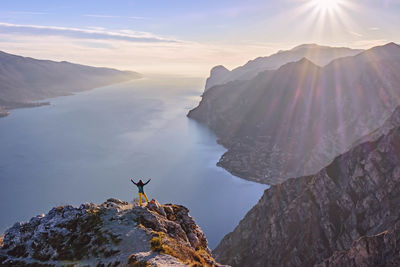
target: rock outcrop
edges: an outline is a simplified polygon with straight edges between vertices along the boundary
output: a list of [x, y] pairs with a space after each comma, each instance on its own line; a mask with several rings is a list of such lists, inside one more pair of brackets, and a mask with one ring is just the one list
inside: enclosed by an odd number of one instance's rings
[[321, 266], [399, 266], [400, 244], [400, 208], [400, 108], [398, 108], [384, 125], [391, 125], [391, 129], [387, 129], [379, 136], [371, 135], [372, 139], [364, 138], [365, 142], [360, 144], [334, 159], [332, 163], [314, 175], [291, 179], [267, 189], [261, 199], [248, 213], [232, 233], [227, 235], [213, 252], [215, 257], [219, 262], [236, 266], [313, 266], [317, 264]]
[[391, 43], [384, 46], [372, 48], [355, 56], [337, 59], [322, 68], [306, 59], [287, 64], [274, 71], [265, 71], [248, 81], [234, 81], [213, 87], [204, 93], [199, 106], [189, 112], [188, 116], [206, 125], [217, 134], [218, 142], [228, 149], [217, 164], [235, 175], [246, 179], [268, 184], [277, 184], [291, 177], [311, 175], [325, 166], [338, 155], [348, 150], [351, 145], [361, 137], [379, 127], [400, 103], [400, 46]]
[[343, 251], [335, 252], [332, 256], [316, 266], [317, 267], [351, 266], [364, 267], [382, 266], [393, 267], [400, 266], [400, 255], [399, 251], [400, 241], [400, 220], [395, 225], [391, 227], [386, 231], [377, 235], [371, 236], [366, 236], [359, 239], [354, 242], [350, 249]]
[[207, 78], [205, 87], [206, 89], [206, 90], [212, 87], [221, 83], [222, 80], [223, 82], [230, 73], [230, 71], [223, 66], [221, 65], [220, 65], [212, 68], [210, 72], [210, 76]]
[[46, 215], [37, 216], [25, 223], [17, 223], [6, 231], [0, 239], [0, 266], [189, 266], [219, 266], [210, 255], [207, 241], [205, 235], [189, 214], [189, 210], [183, 206], [170, 204], [161, 205], [153, 200], [145, 206], [133, 205], [117, 199], [110, 199], [102, 204], [83, 204], [78, 208], [67, 205], [54, 208]]

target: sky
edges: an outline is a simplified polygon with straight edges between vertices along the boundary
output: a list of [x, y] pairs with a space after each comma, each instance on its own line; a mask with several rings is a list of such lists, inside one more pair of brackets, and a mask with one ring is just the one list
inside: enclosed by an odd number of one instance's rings
[[173, 74], [198, 77], [207, 76], [211, 67], [218, 65], [223, 65], [230, 69], [239, 66], [256, 57], [269, 55], [278, 51], [290, 49], [298, 45], [306, 43], [357, 48], [368, 48], [390, 42], [400, 43], [400, 0], [227, 0], [205, 0], [199, 1], [177, 0], [36, 0], [1, 0], [0, 15], [0, 50], [10, 53], [42, 59], [61, 60], [96, 66], [103, 66], [146, 73]]

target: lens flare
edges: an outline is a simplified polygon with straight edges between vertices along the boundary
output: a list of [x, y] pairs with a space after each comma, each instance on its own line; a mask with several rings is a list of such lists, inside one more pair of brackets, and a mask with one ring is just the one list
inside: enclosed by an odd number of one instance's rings
[[340, 5], [340, 1], [342, 0], [312, 0], [312, 4], [320, 11], [324, 12], [331, 11], [335, 11], [338, 7]]

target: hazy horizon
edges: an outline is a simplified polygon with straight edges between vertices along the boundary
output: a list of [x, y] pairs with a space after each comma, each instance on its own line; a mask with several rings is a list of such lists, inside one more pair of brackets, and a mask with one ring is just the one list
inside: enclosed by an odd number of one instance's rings
[[203, 1], [198, 3], [179, 0], [165, 2], [160, 0], [143, 2], [122, 0], [111, 3], [107, 1], [71, 1], [61, 4], [57, 1], [34, 1], [22, 0], [2, 3], [0, 14], [0, 50], [14, 54], [42, 59], [71, 62], [95, 66], [101, 66], [134, 71], [142, 73], [181, 74], [187, 76], [205, 77], [212, 66], [221, 64], [230, 69], [237, 67], [256, 57], [270, 55], [280, 50], [288, 50], [298, 45], [313, 43], [322, 45], [365, 49], [390, 42], [400, 43], [399, 24], [400, 1], [390, 0], [382, 1], [366, 0], [361, 2], [353, 0], [304, 0], [264, 1], [252, 0], [244, 3], [240, 1]]
[[[335, 48], [339, 48], [362, 49], [366, 50], [376, 46], [362, 48], [358, 48], [342, 46], [335, 46], [323, 45], [315, 43], [303, 43], [287, 49], [280, 49], [269, 54], [263, 55], [256, 57], [248, 59], [236, 65], [229, 67], [223, 64], [219, 64], [211, 65], [209, 69], [204, 73], [188, 73], [184, 72], [180, 73], [166, 72], [158, 71], [160, 72], [140, 72], [135, 69], [128, 69], [120, 68], [108, 65], [98, 65], [80, 62], [74, 61], [53, 59], [51, 58], [46, 58], [34, 57], [27, 55], [14, 53], [6, 50], [0, 50], [0, 52], [4, 52], [10, 54], [29, 58], [33, 58], [39, 60], [48, 60], [58, 62], [66, 61], [70, 63], [77, 64], [92, 66], [97, 67], [112, 68], [117, 69], [123, 71], [131, 71], [136, 72], [146, 77], [156, 78], [157, 77], [174, 77], [197, 78], [203, 78], [205, 82], [211, 68], [220, 65], [222, 65], [231, 71], [238, 67], [242, 66], [248, 62], [258, 58], [259, 57], [267, 57], [273, 55], [282, 51], [289, 51], [299, 46], [304, 45], [312, 45], [325, 46]], [[391, 41], [386, 43], [375, 45], [378, 46], [384, 45], [388, 43], [392, 43]], [[315, 61], [314, 63], [318, 65]]]

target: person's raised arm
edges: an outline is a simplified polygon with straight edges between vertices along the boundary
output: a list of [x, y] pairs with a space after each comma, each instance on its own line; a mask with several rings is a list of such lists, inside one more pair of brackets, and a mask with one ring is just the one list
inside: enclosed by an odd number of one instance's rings
[[151, 180], [151, 178], [145, 183], [144, 184], [144, 185], [148, 184]]
[[132, 178], [131, 177], [130, 181], [137, 186], [137, 183], [134, 182]]

